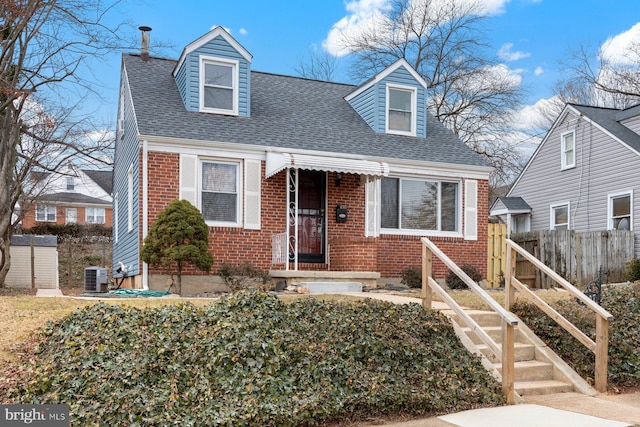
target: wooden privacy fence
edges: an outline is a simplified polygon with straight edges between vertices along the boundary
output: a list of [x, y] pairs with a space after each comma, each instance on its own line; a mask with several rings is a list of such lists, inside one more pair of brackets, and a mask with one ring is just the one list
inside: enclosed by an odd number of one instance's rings
[[[550, 268], [571, 283], [583, 286], [596, 279], [601, 267], [605, 275], [604, 280], [608, 282], [625, 281], [625, 264], [634, 257], [634, 236], [632, 231], [624, 230], [616, 230], [585, 232], [577, 232], [573, 230], [545, 230], [523, 233], [512, 233], [509, 238]], [[487, 283], [491, 287], [497, 287], [502, 277], [499, 272], [505, 272], [506, 249], [504, 232], [500, 229], [492, 233], [492, 224], [489, 229], [489, 246]], [[556, 281], [543, 271], [535, 268], [519, 254], [516, 261], [516, 273], [520, 280], [529, 287], [545, 289], [556, 286]]]
[[503, 273], [506, 269], [506, 249], [505, 240], [507, 236], [506, 233], [506, 224], [490, 223], [488, 225], [488, 246], [487, 269], [487, 288], [496, 288], [502, 286]]

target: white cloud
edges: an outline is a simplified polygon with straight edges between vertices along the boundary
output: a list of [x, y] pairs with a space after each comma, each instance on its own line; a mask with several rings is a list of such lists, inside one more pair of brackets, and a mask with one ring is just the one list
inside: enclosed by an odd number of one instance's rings
[[534, 73], [536, 76], [540, 75], [544, 73], [544, 71], [542, 67], [538, 66], [534, 71]]
[[248, 31], [244, 28], [240, 28], [239, 30], [239, 34], [242, 35], [247, 35], [248, 33]]
[[[346, 11], [346, 15], [333, 25], [322, 44], [325, 50], [331, 54], [337, 56], [343, 56], [349, 53], [349, 50], [344, 47], [343, 39], [350, 38], [371, 28], [380, 28], [380, 24], [384, 18], [383, 12], [387, 10], [391, 7], [391, 0], [352, 0], [346, 2], [345, 7]], [[504, 6], [511, 0], [456, 0], [460, 5], [471, 4], [477, 5], [481, 13], [485, 15], [496, 15], [504, 13]], [[433, 0], [432, 5], [437, 6], [440, 0]], [[408, 0], [412, 2], [420, 2], [424, 0]]]
[[530, 52], [512, 51], [514, 44], [512, 43], [504, 43], [498, 52], [498, 57], [506, 61], [515, 61], [531, 56]]
[[638, 52], [634, 49], [629, 49], [636, 45], [640, 44], [640, 22], [639, 22], [626, 31], [615, 36], [611, 37], [604, 42], [600, 49], [600, 57], [604, 60], [619, 65], [629, 65], [638, 61]]
[[518, 111], [514, 113], [514, 119], [513, 128], [520, 130], [534, 130], [551, 125], [550, 121], [555, 120], [554, 114], [559, 111], [559, 108], [563, 105], [561, 101], [557, 96], [552, 96], [554, 97], [541, 99], [532, 105], [527, 105]]

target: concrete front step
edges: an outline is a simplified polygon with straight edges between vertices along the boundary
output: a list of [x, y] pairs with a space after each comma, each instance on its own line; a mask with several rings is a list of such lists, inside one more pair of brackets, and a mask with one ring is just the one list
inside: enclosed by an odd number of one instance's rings
[[515, 391], [521, 396], [528, 396], [549, 394], [569, 392], [573, 391], [573, 385], [565, 382], [553, 380], [548, 380], [544, 381], [516, 381], [514, 384]]
[[[481, 328], [498, 344], [501, 344], [503, 335], [501, 326], [485, 326]], [[482, 340], [478, 336], [478, 335], [469, 328], [462, 327], [462, 331], [476, 344], [483, 344]], [[514, 330], [514, 339], [517, 343], [520, 338], [517, 326]]]
[[[500, 316], [496, 313], [478, 310], [465, 310], [466, 315], [467, 314], [477, 322], [479, 326], [483, 327], [488, 326], [502, 326], [502, 320]], [[459, 320], [457, 314], [454, 313], [451, 317], [462, 327], [466, 326], [463, 322]]]
[[295, 286], [300, 287], [304, 287], [308, 288], [310, 293], [314, 294], [323, 293], [352, 292], [362, 292], [363, 288], [363, 284], [359, 282], [328, 281], [306, 281], [304, 282], [300, 282]]
[[[535, 359], [535, 346], [531, 344], [527, 344], [515, 342], [514, 347], [514, 358], [515, 362], [525, 361], [529, 361]], [[495, 357], [487, 345], [482, 344], [477, 346], [478, 350], [482, 352], [492, 363], [496, 363], [500, 362], [499, 360], [495, 360], [494, 361]]]
[[[554, 380], [554, 373], [553, 364], [546, 362], [534, 360], [530, 360], [526, 361], [514, 362], [514, 367], [515, 381], [537, 381]], [[502, 374], [502, 363], [493, 364], [500, 374]]]

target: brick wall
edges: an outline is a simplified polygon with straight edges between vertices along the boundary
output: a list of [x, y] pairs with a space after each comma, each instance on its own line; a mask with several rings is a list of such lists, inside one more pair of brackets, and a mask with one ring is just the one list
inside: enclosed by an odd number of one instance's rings
[[[329, 269], [337, 271], [379, 271], [383, 277], [399, 277], [403, 267], [421, 265], [421, 250], [419, 237], [384, 235], [377, 238], [365, 238], [365, 188], [358, 175], [344, 174], [340, 184], [336, 186], [336, 173], [327, 173], [327, 239], [329, 246]], [[255, 266], [265, 270], [271, 268], [271, 235], [286, 231], [287, 210], [286, 199], [287, 184], [285, 171], [262, 181], [261, 214], [261, 230], [247, 230], [236, 227], [210, 227], [209, 246], [214, 258], [213, 272], [224, 262], [235, 263], [250, 262]], [[470, 264], [478, 268], [486, 277], [487, 230], [488, 196], [488, 181], [480, 181], [478, 188], [478, 215], [479, 221], [477, 241], [466, 241], [461, 238], [449, 238], [435, 237], [431, 239], [452, 259], [459, 264]], [[168, 203], [179, 197], [179, 154], [149, 152], [149, 227]], [[348, 207], [348, 220], [344, 223], [337, 223], [334, 210], [338, 205]], [[434, 260], [434, 272], [437, 278], [444, 278], [448, 271], [439, 261]], [[299, 268], [325, 270], [327, 265], [310, 265], [300, 264]], [[193, 269], [187, 269], [186, 274], [203, 274]], [[151, 274], [162, 272], [150, 269]]]
[[[56, 222], [46, 222], [52, 224], [64, 225], [66, 222], [66, 209], [71, 208], [76, 209], [77, 219], [77, 224], [86, 224], [86, 208], [81, 206], [65, 205], [56, 205]], [[36, 209], [36, 205], [27, 205], [25, 208], [25, 214], [21, 223], [23, 229], [28, 229], [39, 224], [43, 224], [44, 222], [36, 221], [35, 217]], [[107, 227], [112, 227], [112, 208], [105, 208], [105, 223], [101, 225]]]

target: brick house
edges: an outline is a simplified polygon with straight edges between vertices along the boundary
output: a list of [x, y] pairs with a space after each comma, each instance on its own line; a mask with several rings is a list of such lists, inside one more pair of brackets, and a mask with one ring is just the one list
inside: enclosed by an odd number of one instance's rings
[[28, 229], [41, 223], [64, 224], [76, 223], [81, 224], [97, 224], [112, 227], [112, 202], [111, 193], [113, 172], [109, 170], [96, 170], [82, 169], [72, 164], [67, 164], [56, 173], [44, 172], [34, 172], [32, 175], [36, 183], [31, 203], [23, 202], [21, 207], [23, 216], [21, 223], [22, 229]]
[[[128, 286], [157, 289], [166, 286], [161, 273], [138, 260], [143, 240], [158, 213], [174, 198], [186, 199], [199, 208], [210, 228], [210, 250], [214, 257], [214, 270], [223, 263], [251, 262], [256, 267], [271, 271], [272, 276], [291, 280], [299, 276], [328, 276], [370, 279], [399, 277], [404, 267], [421, 265], [420, 236], [429, 236], [456, 262], [474, 265], [486, 274], [488, 180], [489, 166], [426, 111], [426, 83], [408, 63], [401, 59], [359, 86], [251, 71], [251, 54], [220, 26], [188, 45], [177, 60], [149, 57], [143, 33], [143, 54], [123, 54], [114, 171], [114, 206], [113, 259], [115, 272], [120, 262], [126, 265]], [[433, 269], [437, 278], [443, 278], [448, 270], [436, 261]], [[198, 272], [191, 271], [190, 280], [206, 282]]]

